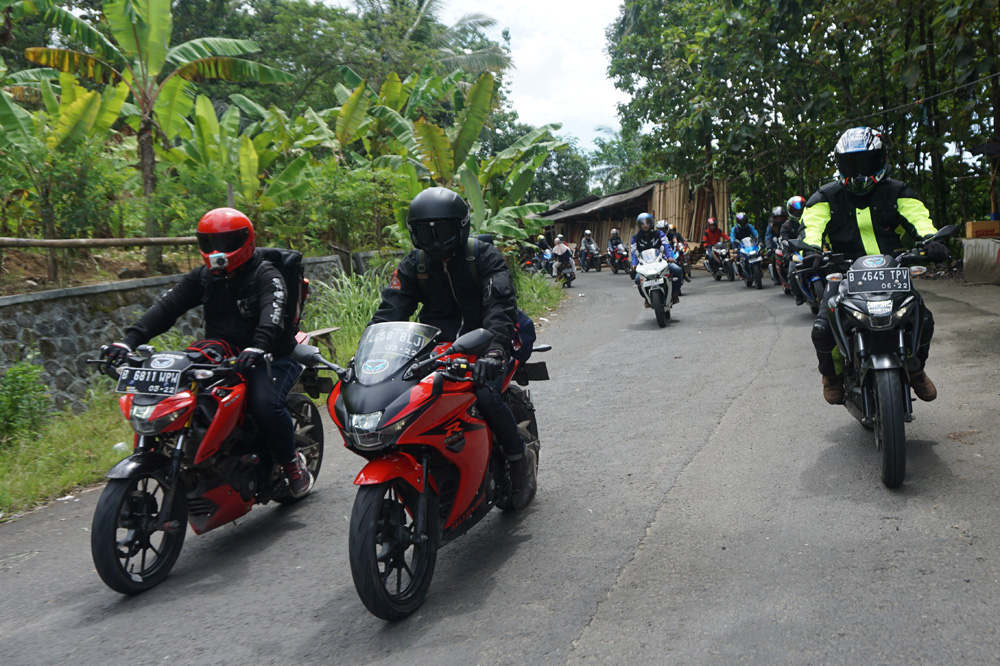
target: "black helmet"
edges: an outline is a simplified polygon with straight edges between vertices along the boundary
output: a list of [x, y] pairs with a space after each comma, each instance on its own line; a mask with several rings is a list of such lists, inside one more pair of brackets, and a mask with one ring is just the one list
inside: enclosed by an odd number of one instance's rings
[[468, 239], [470, 228], [469, 208], [461, 197], [453, 191], [440, 187], [433, 187], [425, 190], [417, 195], [410, 204], [407, 219], [407, 225], [413, 245], [417, 248], [425, 251], [433, 260], [442, 260], [450, 258]]
[[806, 199], [801, 196], [794, 196], [789, 199], [786, 205], [790, 216], [797, 221], [800, 219], [806, 205]]
[[642, 213], [637, 217], [636, 222], [640, 231], [652, 231], [655, 223], [652, 215], [648, 213]]
[[740, 212], [735, 215], [735, 221], [738, 225], [743, 226], [749, 224], [749, 218], [746, 213]]
[[867, 127], [855, 127], [844, 132], [838, 141], [834, 151], [841, 182], [849, 192], [859, 195], [867, 194], [882, 180], [888, 176], [889, 170], [887, 149], [880, 132]]

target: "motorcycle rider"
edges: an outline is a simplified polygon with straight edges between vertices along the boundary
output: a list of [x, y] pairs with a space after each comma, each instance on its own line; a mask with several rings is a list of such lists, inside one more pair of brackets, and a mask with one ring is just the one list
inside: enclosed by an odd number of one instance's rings
[[550, 250], [552, 249], [544, 235], [540, 234], [537, 238], [536, 244], [541, 251]]
[[[869, 127], [854, 127], [841, 134], [834, 151], [839, 172], [838, 179], [823, 186], [810, 197], [802, 216], [806, 243], [819, 248], [826, 239], [831, 251], [841, 253], [850, 260], [869, 254], [891, 254], [903, 248], [902, 233], [908, 231], [925, 240], [936, 232], [928, 210], [911, 186], [889, 177], [888, 149], [881, 133]], [[812, 338], [819, 362], [824, 398], [831, 404], [843, 403], [844, 398], [843, 378], [832, 357], [836, 342], [824, 307], [813, 322]], [[920, 400], [929, 401], [936, 399], [936, 388], [924, 370], [934, 329], [933, 315], [923, 306], [922, 334], [914, 358], [909, 360], [911, 388]], [[943, 261], [950, 255], [943, 244], [936, 242], [924, 246], [931, 261]], [[824, 301], [834, 294], [829, 286]], [[819, 257], [812, 254], [813, 263]]]
[[[675, 251], [679, 259], [681, 253], [687, 251], [686, 241], [682, 235], [677, 231], [676, 224], [671, 223], [666, 226], [665, 232], [668, 241], [672, 248], [676, 248]], [[683, 280], [686, 282], [691, 282], [691, 280], [682, 267]]]
[[617, 228], [612, 228], [609, 233], [608, 246], [608, 251], [609, 253], [613, 252], [618, 243], [622, 243], [624, 244], [620, 237], [619, 232]]
[[573, 259], [572, 252], [565, 243], [561, 235], [556, 238], [555, 245], [553, 249], [553, 277], [558, 278], [562, 267], [568, 265], [575, 276], [575, 264]]
[[580, 242], [580, 250], [581, 262], [586, 261], [586, 253], [589, 252], [593, 254], [595, 258], [595, 261], [600, 261], [599, 254], [599, 247], [593, 238], [590, 230], [585, 230]]
[[638, 232], [631, 238], [631, 259], [632, 273], [638, 289], [642, 294], [639, 277], [636, 272], [640, 253], [648, 249], [659, 249], [664, 255], [669, 263], [669, 273], [673, 284], [672, 295], [672, 304], [678, 304], [683, 275], [683, 271], [676, 262], [676, 257], [663, 231], [654, 228], [654, 223], [652, 215], [648, 213], [642, 213], [637, 218]]
[[744, 212], [740, 212], [735, 215], [735, 223], [730, 233], [730, 240], [733, 246], [737, 248], [741, 245], [742, 238], [748, 238], [752, 237], [755, 242], [759, 242], [759, 235], [757, 230], [750, 222], [748, 215]]
[[706, 229], [703, 235], [702, 242], [704, 249], [708, 252], [710, 248], [720, 241], [726, 238], [726, 233], [719, 228], [716, 218], [710, 217], [707, 221]]
[[[453, 341], [463, 333], [482, 327], [493, 333], [494, 338], [487, 352], [478, 358], [473, 367], [477, 407], [495, 435], [508, 461], [515, 491], [511, 501], [515, 509], [524, 509], [532, 500], [536, 492], [535, 456], [521, 437], [514, 416], [502, 395], [505, 370], [509, 364], [517, 319], [514, 285], [503, 256], [492, 244], [481, 242], [474, 258], [480, 283], [475, 282], [468, 268], [470, 217], [468, 206], [459, 195], [445, 188], [434, 187], [422, 191], [411, 201], [407, 216], [407, 225], [414, 248], [399, 263], [388, 286], [382, 292], [382, 301], [369, 324], [408, 320], [421, 305], [418, 321], [441, 329], [441, 341]], [[418, 265], [421, 251], [426, 254], [426, 266]]]
[[[113, 365], [120, 365], [135, 348], [170, 329], [179, 317], [192, 308], [204, 305], [205, 337], [211, 341], [221, 341], [238, 351], [234, 367], [247, 383], [247, 409], [265, 435], [276, 460], [281, 465], [293, 497], [302, 497], [312, 489], [313, 479], [294, 445], [294, 425], [286, 404], [287, 395], [299, 377], [301, 367], [290, 355], [296, 344], [294, 330], [287, 330], [284, 324], [285, 303], [289, 295], [282, 275], [276, 267], [256, 253], [254, 227], [244, 213], [231, 208], [219, 208], [207, 212], [198, 223], [196, 231], [200, 251], [205, 263], [186, 274], [179, 283], [161, 297], [137, 322], [125, 329], [125, 337], [102, 352]], [[273, 354], [269, 374], [263, 358], [268, 353]]]
[[798, 237], [801, 227], [800, 220], [803, 212], [806, 206], [806, 199], [801, 196], [793, 196], [788, 201], [786, 205], [789, 219], [780, 226], [779, 235], [780, 240], [790, 240]]
[[782, 206], [778, 206], [773, 209], [765, 231], [765, 246], [767, 250], [773, 251], [777, 246], [781, 227], [788, 219], [788, 211]]

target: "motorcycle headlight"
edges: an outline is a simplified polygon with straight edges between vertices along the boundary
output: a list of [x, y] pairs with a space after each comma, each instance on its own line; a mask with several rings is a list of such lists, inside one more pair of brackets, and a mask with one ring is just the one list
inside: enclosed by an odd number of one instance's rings
[[350, 436], [355, 448], [368, 451], [384, 448], [393, 444], [410, 423], [414, 415], [407, 416], [381, 429], [376, 429], [383, 415], [382, 411], [365, 414], [348, 414], [346, 434]]
[[899, 309], [892, 313], [892, 323], [897, 324], [907, 318], [911, 313], [917, 300], [911, 296], [901, 305]]
[[151, 420], [150, 419], [158, 404], [150, 405], [133, 405], [130, 415], [130, 423], [136, 433], [140, 435], [154, 435], [158, 434], [175, 421], [186, 411], [186, 405], [181, 405], [175, 410], [158, 418]]

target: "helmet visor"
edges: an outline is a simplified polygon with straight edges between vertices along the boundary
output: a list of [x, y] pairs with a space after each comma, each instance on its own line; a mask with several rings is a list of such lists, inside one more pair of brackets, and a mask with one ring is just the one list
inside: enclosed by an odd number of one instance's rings
[[886, 154], [884, 148], [879, 150], [863, 151], [841, 153], [837, 155], [837, 165], [842, 176], [849, 178], [860, 176], [874, 176], [883, 168], [886, 162]]
[[202, 253], [209, 254], [213, 252], [220, 252], [228, 254], [236, 251], [242, 247], [247, 241], [249, 237], [249, 229], [245, 228], [219, 233], [212, 233], [196, 232], [196, 236], [198, 240], [199, 247]]
[[459, 234], [460, 220], [447, 220], [424, 221], [413, 223], [413, 232], [419, 245], [425, 247], [430, 247], [436, 244], [446, 244]]

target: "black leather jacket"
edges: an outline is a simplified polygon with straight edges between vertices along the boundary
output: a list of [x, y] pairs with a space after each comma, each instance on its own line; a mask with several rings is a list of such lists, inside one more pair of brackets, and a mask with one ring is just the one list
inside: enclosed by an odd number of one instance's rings
[[232, 275], [226, 278], [212, 278], [204, 265], [189, 272], [179, 283], [166, 293], [134, 324], [126, 329], [124, 342], [134, 349], [139, 345], [170, 329], [179, 317], [192, 308], [204, 304], [205, 318], [205, 338], [224, 340], [238, 348], [255, 347], [278, 356], [289, 354], [295, 345], [294, 332], [286, 331], [282, 320], [288, 295], [281, 273], [270, 263], [255, 254], [249, 261]]
[[422, 303], [418, 321], [441, 329], [440, 341], [453, 341], [461, 334], [482, 327], [494, 334], [494, 340], [491, 349], [502, 349], [506, 354], [510, 351], [517, 319], [515, 294], [511, 277], [503, 256], [498, 249], [488, 243], [481, 243], [476, 261], [479, 283], [475, 283], [466, 265], [465, 248], [446, 262], [426, 260], [426, 287], [423, 291], [418, 283], [417, 251], [413, 250], [400, 261], [388, 287], [382, 291], [382, 301], [369, 324], [394, 321], [407, 321]]

